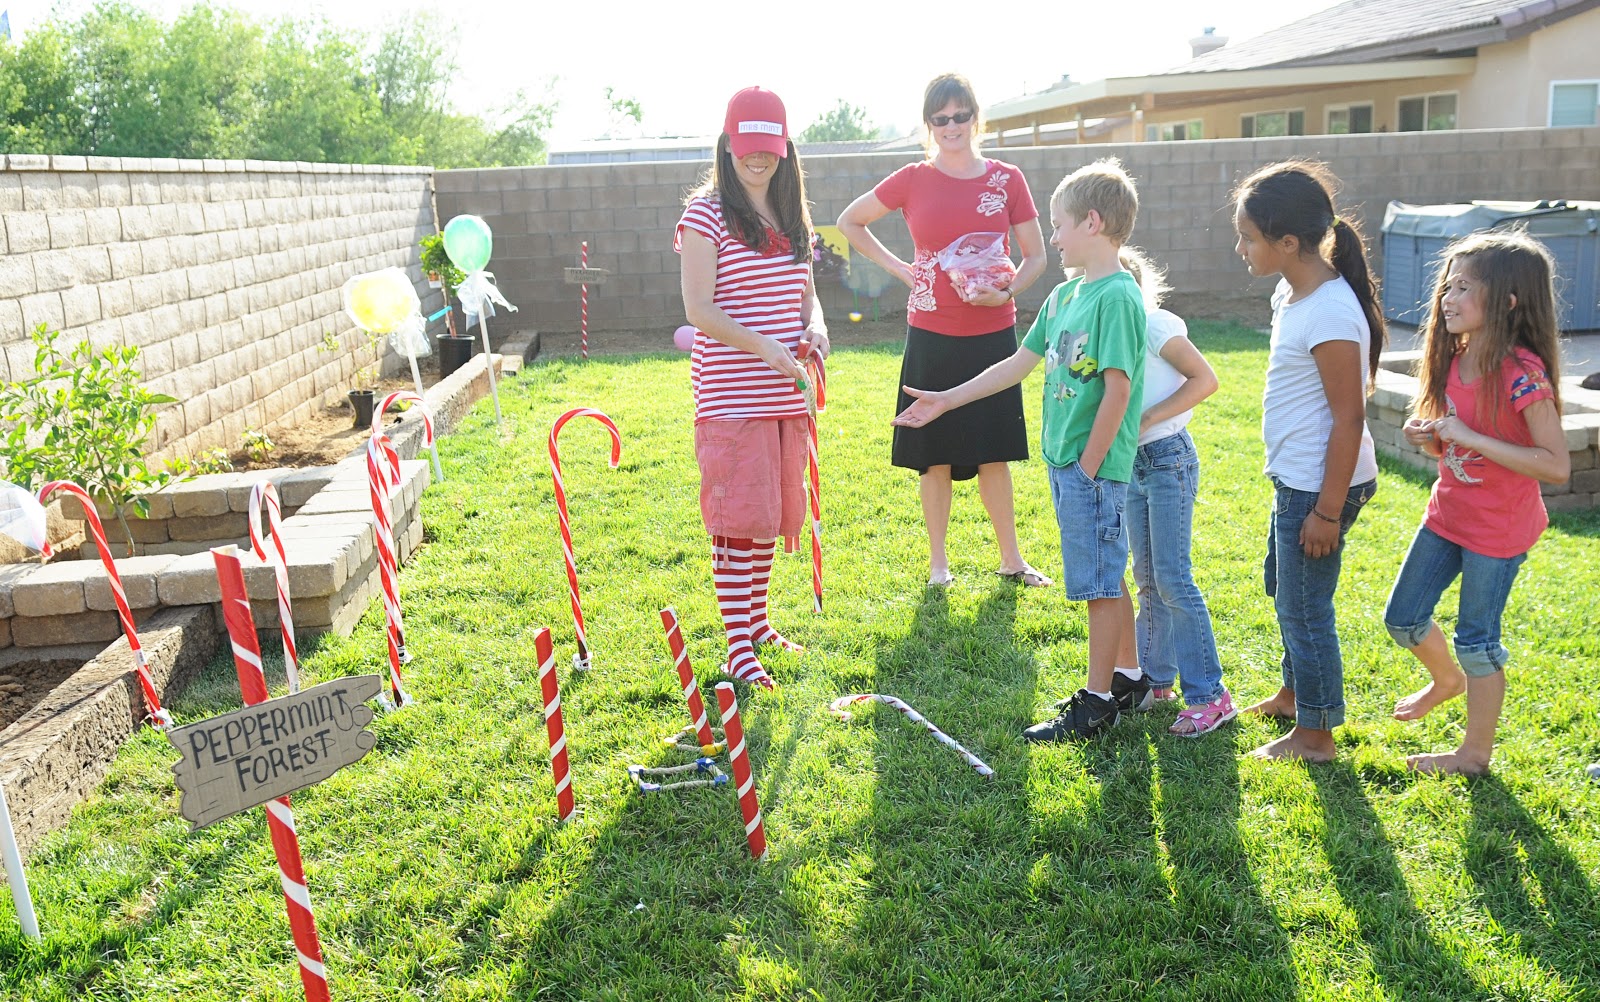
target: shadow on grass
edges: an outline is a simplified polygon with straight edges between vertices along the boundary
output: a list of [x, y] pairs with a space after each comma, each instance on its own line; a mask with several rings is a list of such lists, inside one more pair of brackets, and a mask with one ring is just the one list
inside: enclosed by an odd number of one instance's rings
[[1392, 990], [1395, 998], [1445, 1000], [1449, 1002], [1490, 999], [1496, 997], [1477, 982], [1456, 956], [1442, 948], [1433, 938], [1424, 915], [1417, 909], [1381, 822], [1363, 790], [1360, 778], [1348, 762], [1341, 760], [1308, 769], [1324, 815], [1323, 848], [1341, 898], [1355, 916], [1375, 977]]
[[1533, 956], [1575, 987], [1600, 985], [1600, 906], [1592, 881], [1579, 862], [1534, 819], [1496, 776], [1474, 778], [1470, 783], [1471, 823], [1465, 860], [1466, 870], [1479, 889], [1479, 902], [1514, 939], [1519, 952]]

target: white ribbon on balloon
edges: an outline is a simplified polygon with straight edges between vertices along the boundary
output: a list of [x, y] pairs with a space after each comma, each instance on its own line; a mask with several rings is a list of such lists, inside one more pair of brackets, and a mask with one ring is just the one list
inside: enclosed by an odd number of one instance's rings
[[45, 551], [48, 533], [46, 513], [34, 494], [26, 489], [4, 481], [0, 481], [0, 532], [16, 540], [28, 549], [41, 552]]
[[431, 345], [426, 333], [426, 321], [419, 310], [403, 319], [389, 335], [390, 344], [397, 352], [413, 357], [425, 357], [431, 354]]
[[479, 318], [494, 317], [496, 304], [515, 312], [518, 308], [508, 301], [494, 283], [493, 273], [480, 270], [468, 274], [456, 290], [457, 297], [461, 302], [467, 329], [479, 322]]

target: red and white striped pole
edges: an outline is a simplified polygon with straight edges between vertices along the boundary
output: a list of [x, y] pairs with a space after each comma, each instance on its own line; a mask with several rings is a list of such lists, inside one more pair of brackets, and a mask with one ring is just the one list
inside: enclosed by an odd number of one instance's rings
[[808, 487], [811, 522], [812, 578], [814, 598], [814, 612], [821, 614], [823, 608], [822, 551], [821, 537], [822, 533], [820, 495], [819, 436], [818, 414], [826, 408], [825, 370], [821, 359], [810, 355], [810, 344], [802, 345], [802, 356], [813, 392], [814, 408], [808, 408]]
[[374, 412], [372, 433], [367, 443], [366, 460], [369, 483], [369, 495], [376, 525], [375, 536], [386, 621], [386, 635], [390, 665], [391, 695], [385, 700], [394, 709], [403, 708], [413, 702], [403, 685], [402, 665], [410, 662], [411, 657], [405, 645], [398, 579], [398, 555], [387, 503], [401, 484], [400, 460], [392, 442], [382, 431], [382, 416], [397, 400], [408, 400], [420, 409], [424, 423], [424, 444], [432, 444], [434, 437], [433, 424], [420, 396], [410, 391], [397, 391], [387, 395]]
[[[41, 505], [45, 504], [50, 495], [58, 491], [73, 495], [81, 501], [85, 514], [85, 520], [97, 546], [102, 563], [106, 571], [121, 627], [134, 657], [136, 674], [152, 725], [161, 728], [171, 724], [171, 714], [163, 708], [149, 670], [147, 659], [138, 637], [136, 626], [121, 579], [106, 539], [104, 528], [92, 498], [83, 488], [69, 481], [57, 480], [45, 483], [38, 491], [37, 498]], [[51, 548], [47, 540], [42, 551], [47, 558], [51, 555]]]
[[764, 861], [768, 852], [761, 811], [757, 798], [736, 696], [730, 682], [719, 682], [715, 689], [720, 708], [721, 720], [729, 750], [729, 756], [750, 851], [755, 860]]
[[566, 743], [558, 680], [550, 631], [541, 627], [536, 631], [534, 639], [539, 666], [538, 673], [546, 723], [553, 780], [557, 801], [559, 821], [571, 821], [575, 813], [574, 795], [571, 786], [570, 766]]
[[674, 661], [691, 720], [704, 755], [713, 755], [718, 747], [711, 730], [706, 711], [694, 673], [689, 661], [676, 614], [672, 607], [660, 609], [660, 617], [666, 633], [669, 649]]
[[573, 660], [575, 671], [587, 671], [592, 665], [582, 612], [571, 535], [567, 499], [561, 470], [558, 446], [559, 433], [569, 421], [577, 417], [590, 417], [600, 422], [611, 435], [612, 443], [609, 466], [614, 469], [620, 464], [621, 440], [616, 424], [605, 413], [589, 408], [575, 408], [561, 415], [553, 425], [548, 438], [548, 453], [551, 464], [553, 487], [557, 504], [559, 524], [569, 588], [569, 598], [574, 620], [577, 651]]
[[[249, 501], [249, 535], [253, 551], [260, 560], [272, 566], [275, 575], [281, 640], [289, 692], [299, 692], [299, 666], [294, 631], [285, 545], [282, 534], [280, 499], [274, 485], [267, 480], [254, 485]], [[261, 512], [264, 501], [266, 507], [271, 545], [261, 535]]]
[[[589, 356], [588, 347], [588, 292], [587, 281], [581, 285], [581, 352], [583, 360], [588, 360]], [[588, 267], [588, 243], [585, 239], [581, 245], [580, 265], [586, 271]]]
[[[264, 804], [298, 960], [304, 992], [308, 1002], [329, 1002], [330, 994], [289, 797], [284, 796]], [[224, 619], [230, 639], [242, 698], [247, 707], [265, 701], [268, 696], [257, 637], [244, 580], [241, 561], [235, 546], [212, 548], [220, 585]]]

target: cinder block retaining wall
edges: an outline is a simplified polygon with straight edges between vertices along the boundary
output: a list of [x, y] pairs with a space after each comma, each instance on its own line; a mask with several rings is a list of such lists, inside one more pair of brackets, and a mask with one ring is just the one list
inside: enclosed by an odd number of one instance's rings
[[[1344, 204], [1355, 207], [1369, 234], [1376, 235], [1389, 199], [1426, 203], [1491, 198], [1600, 198], [1600, 128], [1499, 130], [998, 149], [991, 153], [1020, 166], [1045, 217], [1052, 189], [1064, 174], [1098, 157], [1119, 156], [1140, 183], [1142, 208], [1134, 239], [1164, 264], [1178, 293], [1255, 300], [1263, 317], [1270, 283], [1249, 279], [1233, 252], [1234, 234], [1226, 197], [1235, 183], [1259, 165], [1295, 155], [1326, 159], [1344, 182]], [[615, 277], [590, 290], [589, 315], [592, 330], [670, 329], [684, 322], [672, 236], [684, 193], [707, 165], [691, 163], [637, 163], [443, 171], [434, 175], [440, 219], [471, 212], [485, 217], [496, 235], [493, 268], [508, 297], [521, 308], [519, 323], [547, 330], [575, 330], [579, 323], [578, 288], [563, 284], [562, 268], [577, 264], [580, 240], [590, 240], [590, 266], [610, 269]], [[818, 224], [832, 223], [850, 201], [916, 154], [865, 154], [806, 158], [807, 188]], [[873, 228], [899, 253], [909, 253], [909, 238], [897, 214]], [[1021, 299], [1026, 314], [1038, 308], [1052, 282], [1041, 281]], [[903, 307], [903, 293], [891, 288], [883, 302]]]
[[[350, 275], [387, 266], [408, 267], [429, 311], [440, 304], [418, 269], [417, 241], [435, 228], [429, 168], [239, 161], [12, 155], [0, 165], [0, 380], [22, 379], [34, 371], [30, 331], [41, 321], [97, 346], [138, 345], [147, 385], [181, 401], [162, 409], [152, 442], [156, 460], [238, 443], [244, 429], [302, 417], [325, 391], [342, 387], [372, 356], [348, 319], [342, 315], [339, 288]], [[325, 331], [339, 335], [346, 351], [319, 351]]]

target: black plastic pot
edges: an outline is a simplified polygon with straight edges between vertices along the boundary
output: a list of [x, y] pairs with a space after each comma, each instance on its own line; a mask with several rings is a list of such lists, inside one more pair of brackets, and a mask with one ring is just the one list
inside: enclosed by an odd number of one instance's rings
[[440, 353], [440, 380], [448, 377], [472, 358], [476, 344], [475, 337], [461, 335], [439, 335], [437, 339]]
[[375, 394], [373, 390], [362, 389], [348, 391], [348, 397], [355, 412], [354, 427], [366, 427], [371, 425], [375, 403]]

